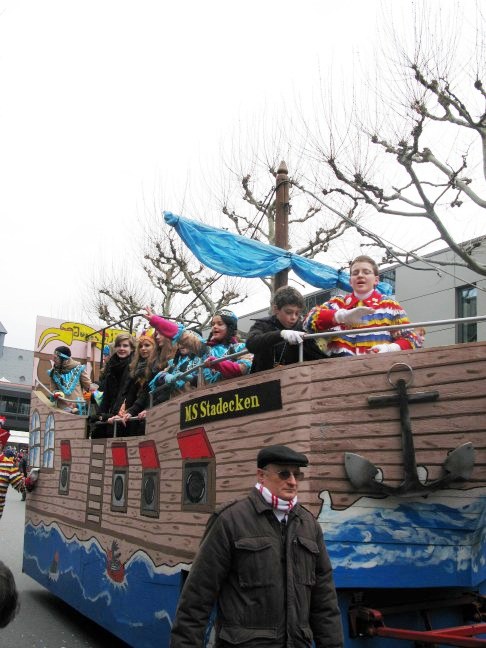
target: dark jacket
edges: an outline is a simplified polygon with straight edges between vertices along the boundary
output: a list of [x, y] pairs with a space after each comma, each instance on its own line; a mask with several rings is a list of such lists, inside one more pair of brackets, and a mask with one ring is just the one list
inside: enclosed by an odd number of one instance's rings
[[[256, 320], [250, 329], [246, 342], [246, 347], [253, 355], [252, 373], [269, 369], [279, 365], [286, 365], [298, 362], [299, 358], [299, 345], [289, 345], [282, 339], [280, 332], [285, 329], [275, 315]], [[325, 358], [314, 340], [306, 340], [304, 344], [304, 360], [313, 360]], [[302, 324], [299, 320], [293, 330], [303, 331]]]
[[203, 646], [203, 636], [213, 605], [217, 601], [216, 648], [310, 648], [313, 639], [317, 648], [341, 648], [343, 644], [342, 627], [330, 562], [324, 545], [322, 531], [310, 512], [298, 504], [290, 513], [287, 526], [282, 528], [270, 506], [254, 488], [246, 499], [230, 504], [210, 519], [210, 529], [206, 534], [183, 589], [172, 631], [170, 648], [198, 648]]
[[103, 396], [99, 410], [99, 414], [103, 420], [107, 420], [108, 418], [117, 414], [125, 399], [126, 393], [130, 380], [130, 376], [129, 365], [131, 360], [131, 356], [121, 359], [115, 354], [107, 361], [104, 377], [104, 387]]

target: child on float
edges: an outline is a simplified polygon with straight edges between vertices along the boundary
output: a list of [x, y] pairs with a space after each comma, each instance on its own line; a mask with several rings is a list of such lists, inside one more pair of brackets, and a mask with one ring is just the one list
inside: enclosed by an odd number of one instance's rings
[[[192, 330], [185, 330], [181, 335], [177, 343], [177, 349], [173, 358], [169, 360], [166, 369], [155, 376], [152, 383], [154, 391], [154, 404], [168, 399], [171, 395], [192, 389], [197, 386], [198, 376], [198, 369], [196, 369], [208, 355], [207, 351], [207, 347], [199, 333]], [[181, 376], [192, 368], [195, 368], [194, 372]]]
[[304, 344], [303, 359], [308, 360], [321, 359], [325, 357], [314, 339], [303, 340], [302, 314], [305, 306], [304, 298], [298, 290], [289, 286], [283, 286], [275, 291], [271, 302], [272, 314], [255, 320], [250, 329], [246, 342], [246, 346], [253, 354], [252, 373], [270, 369], [277, 366], [293, 364], [299, 361], [299, 345]]
[[[246, 350], [244, 343], [240, 342], [237, 337], [237, 316], [229, 310], [223, 309], [214, 314], [212, 319], [210, 336], [206, 342], [207, 350], [200, 358], [199, 362], [204, 361], [203, 377], [206, 383], [214, 383], [220, 380], [241, 376], [249, 373], [251, 366], [251, 355], [247, 354], [238, 358], [224, 360], [211, 366], [213, 360]], [[154, 314], [150, 307], [146, 307], [146, 317], [155, 330], [171, 340], [173, 344], [178, 342], [183, 334], [188, 332], [181, 323], [168, 320]], [[183, 378], [175, 374], [168, 374], [160, 377], [167, 383], [167, 375], [169, 375], [169, 384]], [[192, 373], [184, 379], [192, 381]]]
[[213, 315], [211, 323], [211, 331], [207, 343], [209, 350], [209, 355], [204, 364], [209, 367], [212, 373], [212, 378], [205, 382], [216, 382], [222, 379], [237, 377], [250, 373], [253, 358], [252, 354], [248, 352], [234, 359], [223, 360], [217, 364], [211, 365], [213, 359], [222, 358], [241, 352], [246, 351], [246, 344], [240, 341], [237, 335], [237, 329], [238, 323], [237, 316], [231, 311], [227, 309], [221, 309]]

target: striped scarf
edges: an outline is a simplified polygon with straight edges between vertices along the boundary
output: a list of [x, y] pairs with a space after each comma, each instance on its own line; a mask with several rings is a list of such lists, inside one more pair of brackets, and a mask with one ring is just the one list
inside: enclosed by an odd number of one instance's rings
[[[281, 520], [282, 518], [287, 516], [290, 511], [294, 508], [297, 503], [297, 495], [291, 501], [283, 500], [278, 497], [274, 495], [264, 486], [261, 483], [257, 482], [255, 486], [267, 503], [271, 505], [278, 519]], [[277, 511], [280, 513], [279, 515]]]

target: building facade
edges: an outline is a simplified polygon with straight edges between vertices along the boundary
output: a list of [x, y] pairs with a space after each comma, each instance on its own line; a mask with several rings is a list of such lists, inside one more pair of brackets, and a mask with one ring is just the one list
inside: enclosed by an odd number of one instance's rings
[[5, 338], [8, 332], [0, 322], [0, 414], [6, 417], [6, 426], [11, 430], [25, 432], [29, 431], [29, 415], [31, 395], [34, 355], [33, 351], [5, 346]]

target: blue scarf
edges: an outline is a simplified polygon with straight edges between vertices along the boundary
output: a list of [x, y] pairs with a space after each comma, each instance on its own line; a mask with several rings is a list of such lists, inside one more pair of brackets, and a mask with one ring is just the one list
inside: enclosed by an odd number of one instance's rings
[[55, 383], [66, 396], [68, 396], [72, 393], [79, 381], [80, 375], [86, 366], [79, 364], [70, 371], [62, 374], [52, 368], [49, 373]]

